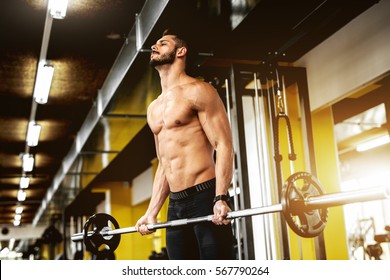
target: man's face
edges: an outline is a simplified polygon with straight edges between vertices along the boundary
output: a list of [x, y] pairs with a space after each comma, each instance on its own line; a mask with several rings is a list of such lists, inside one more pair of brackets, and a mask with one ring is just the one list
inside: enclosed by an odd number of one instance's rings
[[149, 64], [153, 67], [159, 66], [160, 65], [171, 64], [175, 61], [176, 55], [176, 51], [177, 49], [174, 41], [171, 36], [167, 35], [157, 41], [155, 45], [152, 46], [152, 51]]

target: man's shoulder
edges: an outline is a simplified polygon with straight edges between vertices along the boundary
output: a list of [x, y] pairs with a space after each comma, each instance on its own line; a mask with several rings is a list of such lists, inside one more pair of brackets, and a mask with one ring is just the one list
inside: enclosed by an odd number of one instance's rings
[[202, 110], [203, 107], [203, 109], [210, 104], [212, 104], [216, 103], [215, 101], [219, 98], [218, 94], [215, 88], [210, 84], [206, 82], [199, 80], [195, 81], [191, 83], [186, 85], [187, 88], [183, 90], [187, 99], [192, 101], [193, 104], [197, 110]]
[[215, 89], [212, 85], [199, 79], [194, 78], [192, 81], [186, 84], [185, 84], [183, 88], [192, 92], [196, 94], [200, 94], [209, 92], [213, 92]]
[[150, 110], [154, 110], [153, 109], [156, 105], [157, 102], [158, 104], [158, 99], [161, 97], [159, 96], [157, 97], [153, 100], [151, 101], [147, 108], [147, 110], [148, 114]]

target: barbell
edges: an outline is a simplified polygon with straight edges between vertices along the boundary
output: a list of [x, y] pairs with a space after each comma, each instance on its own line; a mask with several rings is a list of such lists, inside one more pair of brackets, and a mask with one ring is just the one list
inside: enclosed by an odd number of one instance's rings
[[[307, 172], [298, 172], [291, 175], [286, 181], [283, 187], [281, 198], [281, 203], [273, 205], [234, 211], [228, 213], [226, 219], [232, 219], [280, 212], [284, 214], [285, 219], [291, 229], [300, 236], [309, 238], [318, 236], [324, 229], [326, 225], [328, 217], [328, 207], [338, 206], [352, 203], [370, 201], [390, 198], [390, 187], [383, 187], [352, 191], [326, 194], [322, 186], [314, 176]], [[103, 213], [97, 213], [89, 218], [85, 224], [82, 233], [77, 233], [71, 236], [71, 241], [83, 241], [87, 250], [98, 256], [102, 256], [113, 253], [120, 243], [120, 235], [122, 234], [138, 232], [136, 227], [119, 228], [118, 222], [110, 215]], [[146, 225], [149, 230], [180, 226], [203, 222], [211, 222], [213, 215], [177, 220]]]

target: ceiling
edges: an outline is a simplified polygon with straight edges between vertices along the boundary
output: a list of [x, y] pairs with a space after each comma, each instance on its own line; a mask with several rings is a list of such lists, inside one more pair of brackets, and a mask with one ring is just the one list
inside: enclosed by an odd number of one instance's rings
[[[352, 96], [334, 104], [333, 107], [333, 111], [335, 122], [335, 135], [338, 146], [339, 155], [340, 155], [354, 151], [358, 145], [377, 138], [383, 136], [389, 135], [390, 125], [388, 121], [389, 117], [388, 108], [390, 108], [390, 97], [388, 93], [390, 86], [390, 76], [374, 84], [376, 87], [368, 93], [362, 96], [356, 97]], [[346, 108], [351, 108], [347, 110]]]
[[[35, 158], [34, 171], [24, 174], [30, 178], [30, 186], [26, 191], [27, 197], [23, 204], [22, 224], [32, 223], [57, 174], [64, 168], [64, 159], [68, 154], [91, 109], [96, 103], [96, 99], [134, 23], [136, 14], [140, 12], [146, 2], [156, 3], [160, 1], [130, 0], [69, 0], [66, 19], [53, 21], [46, 58], [53, 64], [55, 70], [48, 103], [44, 105], [35, 105], [32, 97], [38, 61], [40, 56], [46, 13], [46, 0], [1, 0], [0, 5], [0, 33], [2, 37], [0, 43], [0, 224], [13, 224], [20, 178], [23, 174], [20, 157], [26, 150], [26, 132], [32, 109], [36, 106], [35, 119], [42, 127], [38, 145], [27, 149]], [[174, 0], [169, 2], [142, 47], [147, 50], [167, 26], [180, 27], [187, 36], [193, 56], [189, 73], [206, 75], [208, 71], [224, 67], [233, 61], [282, 61], [293, 62], [378, 1], [303, 0], [299, 1], [280, 0], [244, 1], [194, 0], [184, 1]], [[120, 105], [121, 88], [119, 88], [105, 112], [108, 122], [133, 130], [129, 135], [127, 141], [106, 147], [97, 148], [95, 136], [100, 133], [105, 120], [94, 127], [77, 159], [89, 156], [109, 156], [108, 163], [115, 161], [115, 156], [124, 158], [128, 155], [133, 155], [128, 161], [127, 169], [137, 170], [143, 166], [138, 159], [144, 155], [134, 156], [138, 146], [150, 145], [150, 132], [144, 129], [145, 119], [144, 112], [109, 114]], [[137, 78], [147, 71], [148, 54], [138, 58], [122, 81], [122, 87], [135, 88]], [[104, 177], [112, 179], [129, 179], [129, 175], [120, 170], [115, 171], [103, 167], [90, 170], [88, 182]], [[65, 180], [69, 182], [81, 175], [75, 171], [78, 160], [74, 160], [71, 170], [66, 170]], [[135, 105], [145, 103], [145, 99], [133, 89]], [[73, 193], [60, 201], [61, 206], [71, 203], [77, 193]], [[154, 157], [153, 152], [143, 158]]]

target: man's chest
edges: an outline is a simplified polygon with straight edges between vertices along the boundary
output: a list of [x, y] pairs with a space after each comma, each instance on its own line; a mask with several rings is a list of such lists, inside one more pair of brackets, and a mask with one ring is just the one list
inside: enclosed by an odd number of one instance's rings
[[171, 129], [182, 126], [186, 125], [193, 121], [196, 116], [196, 112], [193, 108], [192, 102], [185, 97], [169, 94], [160, 97], [154, 102], [150, 108], [148, 116], [148, 122], [151, 127], [152, 131], [156, 134], [163, 129]]

